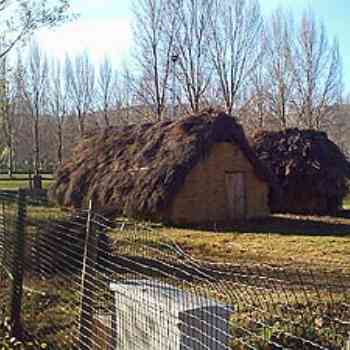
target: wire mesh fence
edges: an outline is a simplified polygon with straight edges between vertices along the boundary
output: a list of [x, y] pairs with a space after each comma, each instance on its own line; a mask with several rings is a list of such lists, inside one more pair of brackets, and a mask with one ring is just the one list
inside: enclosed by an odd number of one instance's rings
[[350, 276], [346, 269], [338, 263], [328, 272], [312, 267], [302, 269], [262, 264], [221, 264], [195, 259], [155, 225], [125, 220], [110, 220], [91, 208], [74, 212], [62, 211], [35, 200], [0, 193], [0, 318], [10, 317], [12, 326], [17, 322], [21, 339], [29, 348], [70, 349], [124, 349], [131, 350], [146, 349], [187, 350], [218, 349], [349, 349], [350, 315]]

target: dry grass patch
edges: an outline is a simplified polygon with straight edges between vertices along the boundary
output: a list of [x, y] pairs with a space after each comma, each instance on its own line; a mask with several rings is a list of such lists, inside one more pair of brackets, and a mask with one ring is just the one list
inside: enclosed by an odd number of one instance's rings
[[350, 272], [350, 219], [345, 218], [315, 217], [304, 217], [281, 215], [273, 217], [269, 220], [241, 225], [229, 230], [215, 232], [206, 230], [180, 229], [163, 228], [161, 233], [169, 237], [187, 253], [196, 258], [216, 262], [239, 263], [263, 263], [276, 266], [283, 266], [316, 268], [328, 271], [342, 270], [344, 272]]

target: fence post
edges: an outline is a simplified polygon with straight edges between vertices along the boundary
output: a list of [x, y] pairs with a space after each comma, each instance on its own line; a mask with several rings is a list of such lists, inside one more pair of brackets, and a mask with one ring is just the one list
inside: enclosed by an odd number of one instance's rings
[[5, 242], [6, 235], [5, 232], [5, 207], [4, 202], [5, 201], [1, 200], [0, 205], [0, 264], [4, 264], [2, 265], [6, 266], [6, 261], [5, 257], [6, 247], [7, 249]]
[[[0, 208], [1, 211], [0, 215], [0, 284], [3, 279], [5, 279], [5, 281], [8, 277], [6, 273], [6, 268], [8, 268], [7, 259], [8, 251], [9, 247], [8, 240], [8, 235], [6, 235], [5, 220], [5, 204], [3, 199], [1, 199]], [[1, 268], [2, 264], [3, 268]]]
[[25, 251], [25, 232], [26, 210], [26, 198], [25, 191], [20, 189], [18, 192], [16, 221], [14, 243], [14, 249], [12, 262], [12, 273], [13, 277], [11, 295], [11, 305], [10, 314], [12, 327], [12, 336], [18, 339], [22, 338], [23, 331], [21, 319], [22, 298], [23, 292], [23, 286]]
[[97, 240], [96, 231], [93, 222], [93, 204], [90, 199], [86, 230], [86, 235], [84, 245], [84, 252], [81, 282], [81, 297], [80, 318], [79, 341], [79, 350], [92, 350], [94, 327], [93, 323], [94, 319], [93, 315], [95, 295], [96, 273], [97, 249]]
[[115, 350], [117, 347], [117, 308], [116, 304], [117, 302], [116, 295], [114, 292], [110, 292], [113, 293], [113, 301], [112, 314], [111, 325], [112, 329], [111, 334], [112, 339], [111, 340], [111, 346], [110, 350]]

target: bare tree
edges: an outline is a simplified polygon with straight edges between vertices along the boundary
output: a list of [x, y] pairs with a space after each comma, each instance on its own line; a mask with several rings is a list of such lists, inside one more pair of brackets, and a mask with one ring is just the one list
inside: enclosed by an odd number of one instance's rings
[[240, 91], [256, 67], [261, 53], [259, 49], [259, 43], [263, 27], [263, 21], [258, 0], [237, 0], [233, 1], [219, 0], [215, 0], [212, 13], [207, 17], [211, 19], [210, 24], [210, 30], [212, 37], [212, 41], [210, 45], [210, 51], [211, 61], [215, 70], [216, 75], [219, 82], [220, 92], [225, 108], [228, 113], [232, 112]]
[[143, 111], [138, 111], [137, 104], [138, 97], [137, 95], [137, 91], [135, 87], [135, 80], [134, 74], [126, 64], [124, 63], [120, 71], [119, 79], [118, 83], [119, 87], [119, 92], [117, 96], [119, 109], [118, 110], [116, 124], [126, 124], [136, 122], [140, 119], [140, 114]]
[[16, 101], [15, 76], [15, 72], [11, 72], [8, 66], [7, 57], [3, 56], [1, 59], [1, 68], [0, 75], [1, 73], [0, 86], [0, 121], [2, 134], [4, 141], [7, 164], [8, 174], [12, 178], [14, 168], [15, 141], [18, 128], [18, 121], [15, 112]]
[[48, 63], [46, 55], [41, 50], [37, 42], [33, 41], [30, 47], [26, 73], [24, 78], [23, 87], [23, 95], [25, 99], [27, 109], [32, 122], [33, 152], [33, 166], [34, 174], [37, 178], [40, 173], [40, 121], [45, 109], [45, 98], [47, 97], [48, 69]]
[[6, 55], [14, 48], [16, 44], [28, 38], [36, 31], [44, 27], [53, 27], [59, 24], [75, 17], [69, 14], [69, 0], [44, 0], [40, 1], [34, 0], [0, 0], [0, 14], [1, 30], [6, 38], [6, 45], [1, 46], [0, 54], [0, 58]]
[[270, 83], [267, 78], [266, 69], [265, 55], [262, 54], [256, 64], [256, 68], [251, 73], [248, 78], [248, 82], [247, 86], [244, 86], [248, 95], [244, 105], [240, 109], [240, 114], [244, 114], [240, 121], [249, 128], [254, 130], [257, 129], [262, 129], [266, 127], [266, 121], [269, 114], [269, 85]]
[[206, 100], [205, 96], [211, 81], [213, 70], [209, 60], [210, 48], [210, 37], [209, 32], [211, 15], [213, 17], [214, 0], [174, 0], [172, 3], [172, 13], [176, 14], [176, 22], [179, 26], [176, 37], [176, 51], [179, 56], [178, 63], [179, 69], [178, 76], [178, 80], [182, 87], [184, 97], [191, 111], [196, 112], [204, 105]]
[[293, 20], [292, 16], [281, 9], [277, 9], [273, 14], [266, 28], [264, 36], [264, 44], [266, 74], [268, 83], [268, 87], [266, 96], [268, 100], [270, 114], [279, 121], [281, 128], [287, 128], [289, 119], [291, 106], [294, 90], [294, 76], [292, 67], [293, 55], [293, 43], [294, 37]]
[[103, 116], [106, 127], [110, 127], [110, 115], [111, 111], [118, 109], [120, 102], [118, 96], [119, 92], [118, 85], [118, 77], [117, 73], [113, 68], [110, 58], [106, 56], [104, 60], [101, 64], [99, 68], [99, 74], [97, 84], [97, 88], [99, 100], [103, 114]]
[[57, 138], [57, 161], [60, 165], [63, 160], [63, 136], [64, 126], [66, 119], [68, 111], [68, 93], [67, 89], [66, 82], [63, 78], [64, 76], [61, 65], [61, 63], [59, 60], [51, 61], [50, 69], [49, 92], [48, 101], [48, 105], [49, 111], [54, 120]]
[[333, 115], [334, 107], [339, 104], [342, 94], [342, 67], [338, 44], [336, 38], [331, 45], [328, 40], [325, 28], [323, 23], [317, 23], [315, 16], [311, 11], [306, 11], [303, 16], [300, 23], [295, 46], [295, 56], [293, 62], [293, 71], [296, 83], [296, 90], [294, 102], [294, 107], [303, 125], [309, 128], [321, 129], [331, 122], [331, 116]]
[[78, 121], [80, 137], [83, 137], [85, 133], [85, 127], [87, 114], [93, 111], [94, 104], [95, 82], [95, 69], [87, 52], [77, 55], [72, 62], [68, 55], [66, 58], [65, 65], [65, 79], [67, 83], [67, 86], [73, 111], [74, 111]]
[[171, 71], [171, 58], [174, 52], [174, 45], [177, 28], [176, 17], [172, 9], [168, 0], [135, 0], [134, 4], [135, 24], [134, 29], [135, 45], [135, 59], [140, 72], [139, 82], [135, 90], [141, 104], [153, 109], [157, 119], [161, 121], [167, 102], [169, 89], [168, 87]]

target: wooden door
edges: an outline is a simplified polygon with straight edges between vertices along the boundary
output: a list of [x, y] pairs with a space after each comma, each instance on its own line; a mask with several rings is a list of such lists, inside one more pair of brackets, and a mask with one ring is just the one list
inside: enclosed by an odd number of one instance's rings
[[244, 219], [246, 216], [246, 191], [245, 174], [238, 172], [236, 173], [226, 173], [226, 188], [228, 205], [229, 215], [230, 219]]

